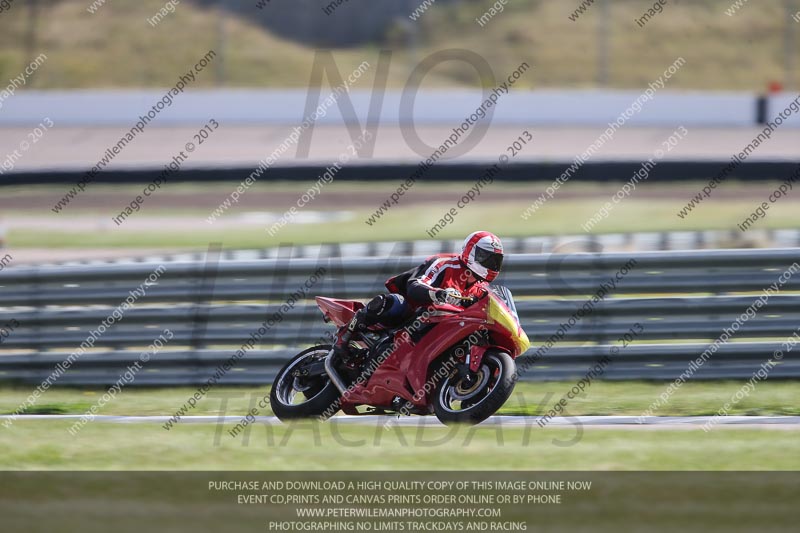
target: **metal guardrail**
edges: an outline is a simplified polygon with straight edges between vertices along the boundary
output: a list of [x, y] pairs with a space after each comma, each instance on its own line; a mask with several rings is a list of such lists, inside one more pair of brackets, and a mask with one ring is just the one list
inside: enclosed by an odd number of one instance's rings
[[[527, 358], [624, 265], [635, 259], [635, 266], [617, 282], [617, 286], [521, 377], [528, 380], [578, 379], [599, 360], [609, 354], [613, 362], [605, 370], [604, 379], [675, 379], [794, 262], [800, 263], [800, 249], [776, 249], [552, 255], [510, 255], [498, 283], [508, 286], [516, 297], [521, 320], [534, 345]], [[58, 380], [61, 385], [110, 385], [166, 327], [175, 334], [169, 345], [150, 359], [136, 377], [134, 385], [193, 385], [205, 382], [267, 318], [281, 312], [281, 318], [219, 383], [236, 384], [268, 384], [284, 361], [302, 348], [315, 344], [332, 328], [324, 324], [312, 298], [317, 295], [366, 299], [383, 290], [382, 283], [391, 275], [421, 262], [423, 257], [360, 258], [355, 260], [334, 257], [322, 260], [304, 258], [248, 261], [165, 263], [162, 276]], [[150, 263], [133, 265], [10, 267], [0, 273], [0, 327], [14, 320], [19, 324], [0, 342], [0, 382], [40, 383], [160, 265]], [[800, 324], [800, 274], [789, 278], [756, 315], [743, 323], [729, 343], [725, 344], [694, 374], [697, 379], [749, 378]], [[800, 378], [800, 359], [791, 350], [771, 373], [770, 378]], [[294, 308], [283, 313], [282, 306], [321, 267], [326, 271]], [[617, 340], [637, 322], [642, 329], [633, 343], [622, 349]]]

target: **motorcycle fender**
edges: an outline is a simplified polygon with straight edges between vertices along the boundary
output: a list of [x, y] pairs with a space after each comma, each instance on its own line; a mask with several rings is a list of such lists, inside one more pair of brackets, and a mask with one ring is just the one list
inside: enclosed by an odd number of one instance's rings
[[487, 346], [471, 346], [469, 355], [468, 360], [469, 367], [472, 372], [477, 372], [480, 367], [483, 357], [488, 348]]

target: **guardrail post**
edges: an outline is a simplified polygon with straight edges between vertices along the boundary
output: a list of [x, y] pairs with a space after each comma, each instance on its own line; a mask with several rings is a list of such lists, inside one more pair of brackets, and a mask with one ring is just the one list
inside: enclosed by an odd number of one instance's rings
[[41, 288], [41, 279], [39, 275], [40, 270], [38, 266], [34, 268], [32, 293], [34, 301], [33, 305], [34, 311], [34, 322], [36, 325], [31, 331], [35, 333], [35, 337], [38, 342], [35, 343], [34, 347], [37, 353], [41, 353], [49, 349], [40, 341], [45, 337], [41, 333], [41, 323], [42, 301], [44, 298]]
[[198, 349], [205, 347], [205, 336], [207, 328], [211, 302], [213, 301], [214, 291], [222, 249], [221, 243], [210, 243], [202, 271], [198, 271], [199, 279], [195, 278], [194, 308], [192, 314], [191, 333], [189, 344], [195, 357], [199, 358]]
[[[270, 315], [268, 308], [270, 300], [274, 301], [279, 305], [284, 301], [286, 292], [287, 284], [291, 268], [291, 262], [298, 249], [291, 243], [281, 243], [277, 250], [271, 279], [268, 292], [267, 301], [265, 305], [266, 309], [264, 319], [268, 319]], [[260, 339], [259, 349], [263, 349], [265, 344], [270, 345], [269, 332]], [[283, 261], [285, 261], [285, 266], [278, 267]]]

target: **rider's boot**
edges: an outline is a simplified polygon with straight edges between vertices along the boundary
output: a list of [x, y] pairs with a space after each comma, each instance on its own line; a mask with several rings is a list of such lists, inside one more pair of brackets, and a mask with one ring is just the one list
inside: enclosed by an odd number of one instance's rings
[[366, 328], [366, 309], [363, 308], [356, 312], [351, 320], [346, 327], [343, 333], [339, 335], [333, 347], [334, 353], [344, 361], [347, 361], [351, 356], [350, 342], [358, 339], [358, 335]]

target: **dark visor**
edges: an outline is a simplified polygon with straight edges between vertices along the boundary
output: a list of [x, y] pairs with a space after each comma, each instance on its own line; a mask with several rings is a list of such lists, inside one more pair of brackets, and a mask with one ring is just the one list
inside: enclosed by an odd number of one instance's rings
[[500, 271], [503, 261], [503, 253], [496, 253], [479, 248], [476, 247], [475, 252], [475, 260], [477, 263], [490, 270], [496, 271]]

